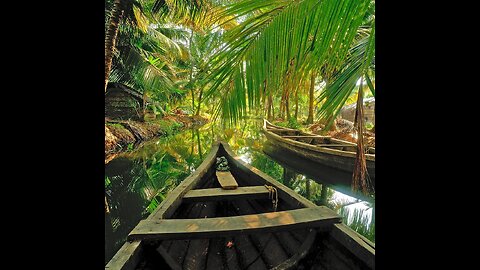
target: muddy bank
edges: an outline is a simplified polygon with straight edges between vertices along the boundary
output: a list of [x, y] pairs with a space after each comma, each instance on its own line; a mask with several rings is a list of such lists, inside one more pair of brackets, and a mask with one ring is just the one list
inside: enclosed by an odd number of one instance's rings
[[105, 119], [105, 162], [107, 163], [115, 154], [125, 150], [131, 150], [133, 146], [150, 139], [159, 136], [165, 136], [173, 134], [183, 129], [203, 125], [209, 120], [200, 116], [176, 115], [168, 115], [161, 119], [143, 122], [116, 120]]

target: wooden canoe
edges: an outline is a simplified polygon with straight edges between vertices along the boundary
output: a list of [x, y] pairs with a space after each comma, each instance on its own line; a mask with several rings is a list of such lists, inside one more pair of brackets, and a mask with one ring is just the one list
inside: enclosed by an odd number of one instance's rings
[[[317, 206], [259, 170], [247, 164], [234, 154], [225, 142], [216, 142], [208, 155], [197, 169], [169, 194], [166, 198], [148, 218], [139, 222], [129, 235], [127, 241], [105, 267], [105, 269], [275, 269], [295, 269], [299, 267], [306, 269], [375, 269], [375, 245], [343, 224], [339, 216], [333, 211], [324, 206]], [[216, 159], [223, 156], [228, 160], [229, 171], [216, 171]], [[272, 201], [270, 190], [276, 190], [274, 198], [278, 197], [276, 207]]]
[[[340, 170], [353, 173], [355, 159], [356, 157], [356, 144], [348, 141], [341, 140], [327, 136], [322, 136], [304, 132], [299, 130], [282, 127], [274, 125], [264, 119], [264, 123], [262, 129], [268, 140], [277, 146], [298, 156], [311, 161]], [[375, 185], [375, 148], [368, 148], [366, 155], [367, 169], [368, 177], [372, 180], [372, 184]]]

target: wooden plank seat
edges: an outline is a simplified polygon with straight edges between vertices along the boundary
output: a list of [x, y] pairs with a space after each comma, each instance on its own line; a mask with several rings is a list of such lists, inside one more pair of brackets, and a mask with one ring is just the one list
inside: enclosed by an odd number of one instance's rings
[[230, 171], [216, 171], [216, 174], [218, 181], [223, 189], [225, 189], [229, 190], [238, 188], [238, 184], [233, 176]]
[[310, 227], [328, 227], [335, 223], [341, 222], [341, 218], [336, 213], [324, 206], [312, 207], [292, 210], [249, 215], [226, 217], [210, 218], [188, 219], [177, 219], [141, 220], [128, 236], [128, 241], [137, 240], [158, 240], [181, 239], [192, 239], [218, 237], [233, 235], [240, 233], [274, 232], [279, 231]]
[[188, 191], [182, 199], [186, 202], [191, 202], [214, 201], [226, 200], [243, 199], [249, 199], [268, 198], [269, 192], [265, 186], [247, 186], [245, 187], [240, 187], [236, 189], [232, 190], [219, 188], [197, 189]]
[[342, 144], [315, 144], [315, 146], [324, 147], [356, 147], [356, 145]]

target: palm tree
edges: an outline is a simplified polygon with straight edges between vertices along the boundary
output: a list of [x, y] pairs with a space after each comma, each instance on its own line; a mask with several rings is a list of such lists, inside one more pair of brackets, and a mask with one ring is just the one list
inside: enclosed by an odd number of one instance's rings
[[[367, 76], [374, 62], [375, 42], [375, 29], [374, 0], [305, 0], [301, 1], [273, 0], [260, 1], [243, 0], [226, 8], [225, 15], [247, 16], [241, 24], [226, 33], [226, 43], [215, 59], [215, 69], [211, 74], [210, 79], [212, 86], [206, 96], [220, 92], [223, 97], [216, 113], [232, 123], [248, 113], [248, 108], [259, 107], [265, 93], [275, 93], [281, 90], [280, 116], [286, 113], [289, 118], [289, 96], [294, 90], [294, 86], [298, 85], [304, 75], [315, 70], [319, 70], [322, 78], [327, 84], [319, 99], [322, 104], [317, 114], [331, 125], [348, 97], [352, 93], [358, 79]], [[361, 161], [364, 154], [359, 144], [358, 172], [354, 173], [354, 178], [363, 177], [365, 168]], [[269, 89], [263, 88], [266, 81]], [[357, 143], [363, 144], [360, 138]]]
[[316, 74], [315, 71], [312, 71], [311, 74], [310, 82], [309, 95], [309, 102], [308, 117], [306, 123], [309, 124], [313, 124], [313, 116], [314, 112], [313, 108], [314, 100], [314, 91]]
[[110, 74], [114, 50], [116, 44], [119, 27], [121, 21], [137, 26], [140, 28], [144, 28], [145, 26], [141, 24], [145, 20], [137, 20], [136, 13], [138, 17], [143, 16], [141, 11], [142, 7], [138, 1], [132, 0], [114, 0], [112, 9], [109, 16], [107, 14], [108, 20], [107, 27], [105, 37], [105, 82], [104, 86], [106, 92], [108, 80]]
[[[320, 2], [316, 0], [290, 1], [269, 0], [265, 1], [244, 0], [229, 6], [224, 13], [227, 16], [246, 16], [243, 22], [226, 33], [225, 44], [213, 60], [215, 69], [211, 73], [209, 78], [213, 85], [206, 95], [221, 91], [223, 98], [218, 110], [224, 118], [233, 122], [247, 113], [247, 108], [258, 107], [264, 93], [276, 93], [280, 88], [283, 93], [282, 103], [287, 104], [289, 95], [302, 79], [303, 76], [313, 70], [322, 68], [324, 74], [329, 77], [337, 71], [347, 59], [351, 47], [355, 42], [357, 34], [369, 7], [370, 0], [326, 0]], [[281, 108], [289, 115], [288, 105]], [[266, 81], [267, 89], [263, 87]]]
[[[210, 60], [212, 56], [216, 51], [220, 44], [221, 40], [221, 32], [219, 31], [208, 33], [209, 34], [196, 33], [192, 30], [190, 42], [190, 60], [191, 76], [189, 86], [192, 93], [192, 110], [196, 116], [200, 114], [201, 105], [204, 88], [202, 83], [207, 75], [208, 70], [210, 70]], [[198, 103], [196, 107], [194, 102], [195, 98], [195, 93], [198, 88]]]
[[128, 27], [124, 25], [119, 30], [119, 37], [117, 46], [118, 52], [115, 56], [112, 62], [112, 69], [109, 80], [125, 84], [143, 93], [145, 101], [147, 97], [157, 102], [160, 106], [154, 106], [153, 109], [164, 112], [164, 107], [177, 100], [183, 96], [182, 85], [182, 78], [185, 77], [185, 72], [182, 68], [182, 63], [187, 62], [187, 48], [182, 44], [186, 39], [187, 32], [175, 27], [170, 27], [162, 25], [152, 25], [148, 27], [146, 32], [140, 31], [133, 27]]
[[[121, 22], [137, 27], [145, 31], [149, 23], [149, 21], [154, 20], [153, 14], [160, 14], [160, 17], [164, 17], [169, 14], [178, 19], [190, 18], [193, 20], [199, 13], [205, 0], [172, 0], [168, 1], [162, 0], [114, 0], [110, 14], [107, 14], [108, 22], [106, 27], [105, 44], [105, 82], [104, 86], [106, 91], [111, 69], [114, 50], [116, 46], [118, 32]], [[145, 11], [142, 7], [144, 6], [149, 8]]]

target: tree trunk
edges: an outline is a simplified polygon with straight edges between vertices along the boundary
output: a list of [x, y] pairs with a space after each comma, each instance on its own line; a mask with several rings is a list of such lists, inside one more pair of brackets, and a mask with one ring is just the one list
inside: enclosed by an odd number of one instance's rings
[[299, 104], [298, 99], [299, 99], [298, 97], [298, 93], [299, 89], [297, 87], [297, 90], [295, 92], [295, 107], [294, 116], [295, 120], [298, 120], [298, 111], [299, 107], [298, 109]]
[[284, 119], [285, 117], [285, 91], [283, 91], [280, 103], [279, 114], [279, 118]]
[[[193, 81], [193, 60], [191, 55], [190, 63], [191, 67], [189, 78], [189, 82], [192, 98], [192, 115], [194, 114], [195, 110], [195, 105], [194, 98], [195, 100]], [[191, 34], [189, 40], [189, 50], [192, 51], [192, 44], [194, 31], [192, 30], [191, 29]]]
[[105, 213], [108, 214], [110, 213], [110, 206], [109, 208], [108, 201], [106, 195], [105, 196]]
[[107, 31], [105, 37], [105, 82], [104, 87], [106, 92], [109, 77], [111, 70], [113, 56], [113, 52], [115, 48], [116, 44], [116, 39], [118, 34], [119, 24], [124, 12], [122, 6], [122, 0], [114, 0], [113, 8], [109, 20]]
[[271, 100], [271, 105], [272, 113], [271, 117], [272, 115], [272, 121], [275, 115], [275, 111], [274, 102], [273, 94], [270, 96]]
[[287, 187], [292, 188], [293, 186], [294, 181], [296, 177], [296, 173], [290, 169], [284, 168], [283, 173], [283, 182]]
[[286, 113], [287, 121], [289, 121], [291, 117], [289, 106], [289, 93], [287, 89], [286, 94], [285, 105]]
[[352, 177], [352, 188], [354, 191], [361, 190], [364, 194], [368, 194], [370, 186], [367, 182], [367, 178], [366, 171], [367, 173], [366, 165], [366, 161], [364, 145], [363, 138], [364, 122], [363, 111], [363, 77], [361, 77], [356, 107], [355, 121], [354, 125], [356, 126], [357, 134], [357, 151], [356, 155], [354, 171]]
[[308, 113], [307, 124], [313, 124], [313, 113], [314, 95], [315, 77], [315, 72], [312, 71], [311, 76], [309, 94], [309, 111]]
[[320, 198], [320, 203], [321, 205], [325, 205], [326, 207], [327, 203], [327, 199], [328, 189], [326, 185], [324, 184], [322, 184], [322, 186]]
[[271, 98], [269, 95], [266, 100], [267, 108], [267, 120], [271, 121], [272, 116], [271, 111], [272, 113], [271, 106], [272, 108], [271, 103]]
[[203, 158], [201, 146], [201, 142], [198, 128], [196, 131], [196, 135], [197, 139], [198, 149], [199, 155], [201, 160], [203, 160]]
[[203, 87], [201, 87], [199, 97], [197, 109], [195, 116], [196, 115], [198, 116], [200, 114], [201, 104], [203, 92]]

